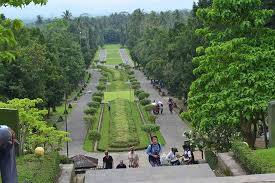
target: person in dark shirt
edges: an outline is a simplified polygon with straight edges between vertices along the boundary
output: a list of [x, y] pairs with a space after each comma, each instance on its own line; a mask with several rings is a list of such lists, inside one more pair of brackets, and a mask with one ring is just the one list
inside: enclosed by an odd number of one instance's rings
[[126, 166], [123, 162], [122, 159], [118, 165], [117, 165], [116, 169], [119, 169], [126, 168]]
[[12, 129], [5, 125], [0, 125], [0, 173], [2, 178], [2, 182], [5, 183], [18, 183], [17, 171], [16, 166], [16, 162], [14, 146], [17, 143], [16, 140], [14, 131]]
[[105, 157], [103, 159], [103, 168], [106, 169], [112, 169], [113, 167], [113, 160], [112, 156], [109, 155], [107, 150], [106, 152], [105, 150]]

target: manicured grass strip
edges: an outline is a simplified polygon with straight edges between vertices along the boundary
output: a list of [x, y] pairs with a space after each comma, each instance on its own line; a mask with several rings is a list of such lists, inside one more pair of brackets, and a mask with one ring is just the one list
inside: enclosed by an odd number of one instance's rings
[[127, 91], [111, 92], [104, 92], [104, 102], [106, 103], [110, 101], [112, 101], [116, 99], [125, 99], [131, 101], [131, 102], [135, 100], [134, 92], [132, 89], [131, 91]]
[[106, 104], [104, 107], [104, 112], [102, 124], [100, 131], [101, 135], [101, 138], [98, 145], [98, 150], [104, 151], [106, 150], [110, 150], [109, 147], [109, 140], [110, 124], [110, 113], [108, 109], [108, 107]]
[[117, 65], [123, 63], [122, 59], [121, 59], [119, 51], [120, 47], [120, 45], [118, 44], [114, 44], [112, 45], [106, 45], [105, 48], [107, 52], [107, 56], [106, 63], [108, 65]]

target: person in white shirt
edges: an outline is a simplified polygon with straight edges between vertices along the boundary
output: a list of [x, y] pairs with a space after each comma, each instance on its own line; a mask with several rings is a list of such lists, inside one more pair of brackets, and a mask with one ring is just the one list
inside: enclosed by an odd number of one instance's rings
[[138, 154], [134, 151], [134, 147], [131, 147], [130, 150], [129, 154], [128, 152], [129, 167], [132, 168], [138, 168], [139, 166], [139, 159]]
[[180, 165], [180, 162], [178, 158], [177, 159], [177, 154], [176, 153], [178, 152], [177, 148], [171, 148], [171, 150], [166, 157], [167, 160], [170, 161], [172, 166], [176, 165]]
[[190, 146], [188, 145], [183, 145], [183, 152], [184, 150], [183, 158], [184, 162], [188, 165], [189, 164], [194, 164], [194, 155], [192, 151]]

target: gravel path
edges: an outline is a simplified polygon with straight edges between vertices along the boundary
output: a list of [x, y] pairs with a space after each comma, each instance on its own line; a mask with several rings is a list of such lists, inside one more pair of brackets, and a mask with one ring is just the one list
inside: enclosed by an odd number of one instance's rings
[[119, 50], [120, 54], [120, 55], [122, 59], [123, 63], [127, 64], [133, 67], [134, 65], [130, 57], [125, 49], [121, 49]]
[[101, 62], [106, 61], [107, 55], [107, 53], [106, 49], [100, 49], [99, 52], [99, 61]]

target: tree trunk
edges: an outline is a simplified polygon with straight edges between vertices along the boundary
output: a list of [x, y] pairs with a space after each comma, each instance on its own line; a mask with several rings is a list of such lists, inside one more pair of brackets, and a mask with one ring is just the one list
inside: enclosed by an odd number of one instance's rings
[[56, 112], [56, 106], [54, 104], [52, 108], [53, 112]]
[[248, 143], [249, 147], [254, 148], [255, 142], [253, 135], [252, 128], [252, 123], [251, 123], [247, 121], [243, 121], [241, 124], [241, 130], [242, 136], [246, 139], [244, 140]]

